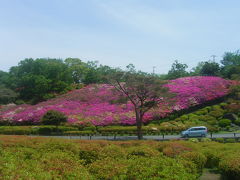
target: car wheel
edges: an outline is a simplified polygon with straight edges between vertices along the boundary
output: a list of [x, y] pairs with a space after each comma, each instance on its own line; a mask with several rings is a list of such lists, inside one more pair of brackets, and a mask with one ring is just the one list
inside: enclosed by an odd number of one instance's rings
[[201, 137], [206, 137], [206, 135], [204, 134], [202, 134]]

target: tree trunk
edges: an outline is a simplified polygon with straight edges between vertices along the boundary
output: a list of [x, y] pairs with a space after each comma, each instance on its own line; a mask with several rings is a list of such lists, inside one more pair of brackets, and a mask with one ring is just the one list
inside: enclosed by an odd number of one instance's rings
[[138, 140], [142, 140], [143, 139], [142, 128], [142, 115], [141, 117], [140, 113], [138, 109], [135, 109], [136, 114], [136, 118], [137, 132]]

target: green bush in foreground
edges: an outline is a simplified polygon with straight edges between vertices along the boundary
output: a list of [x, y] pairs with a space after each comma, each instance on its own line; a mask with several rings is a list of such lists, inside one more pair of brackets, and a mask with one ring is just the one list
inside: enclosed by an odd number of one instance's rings
[[225, 176], [227, 180], [239, 180], [240, 178], [240, 154], [236, 154], [238, 155], [233, 155], [230, 157], [225, 158], [224, 160], [220, 161], [219, 166], [219, 168]]
[[18, 136], [0, 136], [0, 140], [1, 144], [0, 149], [0, 179], [8, 180], [17, 179], [30, 179], [34, 180], [51, 179], [69, 179], [104, 180], [117, 179], [124, 180], [139, 179], [154, 180], [158, 179], [169, 180], [194, 180], [199, 178], [204, 167], [211, 168], [218, 168], [226, 178], [236, 180], [240, 178], [240, 155], [239, 151], [240, 147], [240, 143], [220, 143], [212, 141], [197, 142], [183, 141], [168, 141], [164, 142], [150, 141], [104, 141], [68, 140], [45, 138], [41, 138]]
[[201, 172], [207, 161], [207, 159], [202, 153], [196, 152], [185, 152], [179, 156], [181, 157], [181, 158], [192, 161], [193, 163], [197, 165], [198, 171]]

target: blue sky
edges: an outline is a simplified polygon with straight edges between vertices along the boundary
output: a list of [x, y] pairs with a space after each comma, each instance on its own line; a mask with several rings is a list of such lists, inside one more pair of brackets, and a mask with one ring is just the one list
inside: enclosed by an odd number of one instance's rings
[[151, 72], [154, 65], [157, 73], [166, 73], [170, 68], [174, 60], [178, 59], [180, 62], [188, 64], [190, 68], [194, 66], [200, 61], [209, 60], [211, 55], [217, 55], [216, 60], [221, 60], [223, 53], [227, 51], [235, 51], [240, 48], [240, 37], [239, 33], [240, 27], [239, 19], [240, 15], [240, 1], [235, 0], [141, 0], [0, 0], [0, 69], [6, 71], [12, 66], [16, 65], [21, 59], [32, 57], [32, 58], [45, 57], [58, 58], [77, 57], [85, 61], [92, 60], [96, 60], [105, 65], [124, 68], [127, 64], [132, 63], [139, 69], [144, 71]]

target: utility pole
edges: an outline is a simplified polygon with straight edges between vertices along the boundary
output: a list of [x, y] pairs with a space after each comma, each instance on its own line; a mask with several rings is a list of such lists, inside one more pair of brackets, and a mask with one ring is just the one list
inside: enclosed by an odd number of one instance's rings
[[210, 56], [214, 59], [212, 59], [213, 61], [214, 62], [215, 62], [215, 58], [218, 56], [215, 55]]
[[156, 66], [153, 66], [153, 76], [155, 74], [155, 70]]

